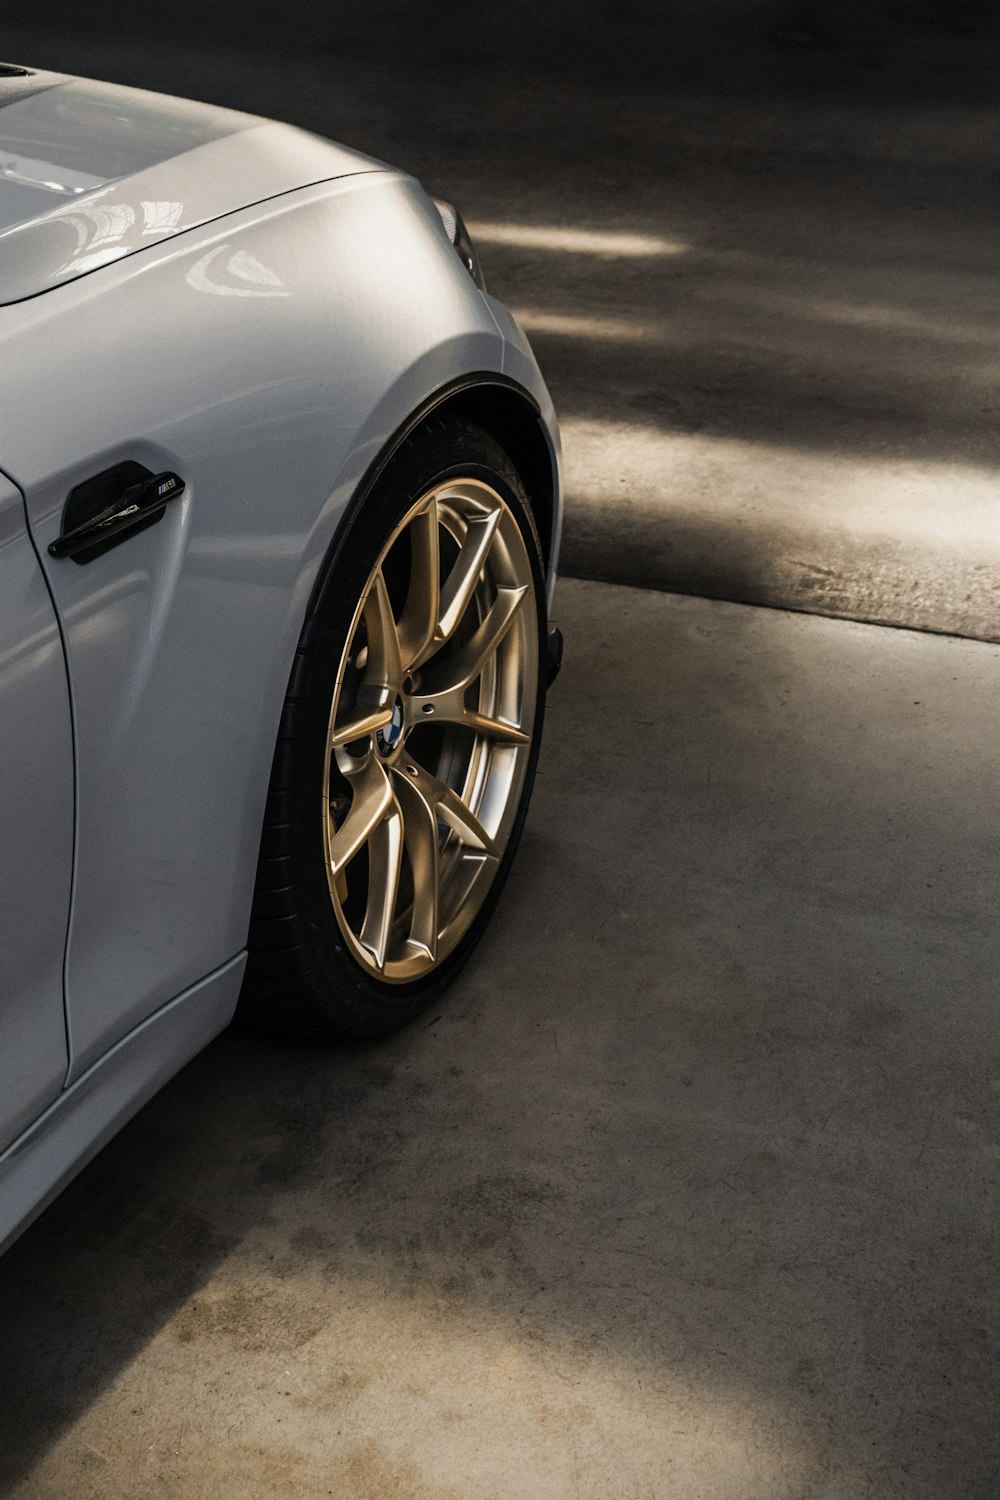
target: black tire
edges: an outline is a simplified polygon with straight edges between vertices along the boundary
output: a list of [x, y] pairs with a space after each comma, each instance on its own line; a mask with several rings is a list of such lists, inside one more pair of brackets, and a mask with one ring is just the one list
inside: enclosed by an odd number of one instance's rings
[[[370, 492], [360, 499], [339, 532], [317, 584], [299, 642], [283, 708], [266, 807], [248, 943], [249, 961], [237, 1015], [253, 1024], [313, 1036], [362, 1038], [387, 1034], [422, 1012], [449, 985], [470, 957], [501, 894], [516, 851], [532, 789], [542, 730], [545, 688], [546, 607], [542, 553], [525, 488], [507, 454], [488, 434], [462, 418], [444, 416], [429, 419], [396, 453]], [[319, 816], [331, 699], [337, 670], [360, 596], [388, 538], [417, 500], [436, 484], [461, 477], [482, 480], [498, 492], [516, 519], [530, 559], [539, 652], [537, 697], [526, 773], [511, 833], [482, 905], [464, 936], [431, 972], [410, 982], [389, 984], [366, 971], [345, 942], [331, 903]]]

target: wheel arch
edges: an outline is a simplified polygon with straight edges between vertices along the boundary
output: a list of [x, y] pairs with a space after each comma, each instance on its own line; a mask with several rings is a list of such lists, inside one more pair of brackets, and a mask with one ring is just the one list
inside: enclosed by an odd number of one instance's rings
[[545, 572], [550, 573], [554, 561], [553, 549], [557, 536], [557, 505], [558, 483], [556, 462], [544, 429], [539, 407], [530, 395], [514, 382], [494, 376], [456, 389], [433, 407], [434, 413], [452, 412], [476, 423], [500, 444], [509, 455], [524, 482], [541, 543]]
[[[504, 448], [520, 474], [528, 496], [542, 548], [544, 571], [551, 582], [559, 540], [559, 482], [558, 461], [547, 432], [540, 406], [528, 390], [509, 377], [490, 370], [464, 374], [436, 389], [399, 424], [366, 470], [340, 522], [330, 548], [335, 551], [337, 537], [347, 528], [395, 454], [432, 416], [454, 414], [476, 423]], [[324, 568], [317, 583], [322, 586]]]

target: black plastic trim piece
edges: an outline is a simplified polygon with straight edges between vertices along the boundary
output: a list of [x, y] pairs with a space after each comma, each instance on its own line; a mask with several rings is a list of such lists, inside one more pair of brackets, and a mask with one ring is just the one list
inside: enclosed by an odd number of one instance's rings
[[548, 630], [547, 643], [547, 674], [546, 687], [551, 687], [561, 668], [563, 658], [564, 640], [562, 630], [557, 625], [550, 625]]
[[515, 393], [528, 403], [536, 415], [540, 417], [541, 411], [539, 404], [529, 391], [512, 379], [495, 372], [474, 372], [451, 380], [428, 396], [404, 421], [390, 437], [363, 477], [341, 524], [353, 516], [395, 454], [423, 422], [437, 409], [455, 396], [474, 389], [481, 389], [493, 386]]
[[183, 494], [186, 485], [179, 475], [169, 470], [153, 475], [142, 465], [130, 461], [115, 466], [74, 489], [67, 500], [62, 534], [49, 545], [48, 552], [55, 557], [69, 557], [79, 564], [91, 561], [128, 537], [160, 520], [169, 502]]
[[359, 489], [359, 493], [367, 493], [395, 453], [420, 425], [439, 407], [457, 395], [475, 389], [479, 390], [490, 387], [497, 387], [518, 395], [528, 403], [537, 417], [541, 414], [540, 406], [530, 392], [516, 381], [499, 373], [483, 371], [470, 373], [451, 380], [427, 397], [410, 415], [391, 437], [366, 474]]

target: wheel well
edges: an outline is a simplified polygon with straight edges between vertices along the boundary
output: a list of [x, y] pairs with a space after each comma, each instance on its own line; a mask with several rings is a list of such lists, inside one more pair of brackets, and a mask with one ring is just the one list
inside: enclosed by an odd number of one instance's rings
[[435, 415], [453, 411], [480, 426], [504, 448], [517, 469], [525, 486], [538, 531], [546, 569], [550, 563], [555, 509], [555, 487], [552, 455], [536, 411], [529, 399], [502, 385], [482, 384], [457, 391], [434, 408]]

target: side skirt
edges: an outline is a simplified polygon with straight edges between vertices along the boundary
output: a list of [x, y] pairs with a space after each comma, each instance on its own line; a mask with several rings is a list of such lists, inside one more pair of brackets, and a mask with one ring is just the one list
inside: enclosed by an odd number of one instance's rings
[[0, 1155], [0, 1253], [37, 1217], [60, 1190], [141, 1107], [141, 1106], [228, 1024], [235, 1010], [246, 961], [245, 951], [155, 1012], [113, 1046], [52, 1103], [47, 1110]]

